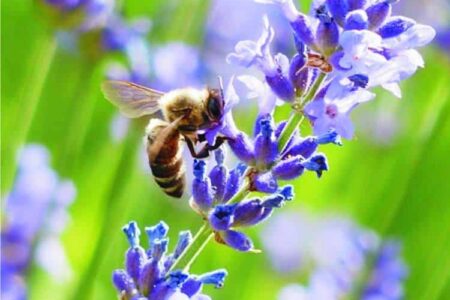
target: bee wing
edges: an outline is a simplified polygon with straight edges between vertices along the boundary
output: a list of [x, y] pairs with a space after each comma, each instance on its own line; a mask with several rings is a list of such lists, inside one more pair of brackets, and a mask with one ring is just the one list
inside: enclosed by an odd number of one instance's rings
[[120, 109], [124, 115], [130, 118], [136, 118], [145, 115], [153, 114], [159, 110], [159, 100], [163, 95], [163, 93], [140, 85], [125, 81], [105, 81], [102, 85], [102, 90], [106, 98]]
[[181, 116], [175, 120], [167, 125], [165, 128], [158, 132], [156, 137], [154, 141], [149, 145], [148, 150], [148, 155], [151, 163], [157, 157], [162, 147], [167, 141], [166, 142], [167, 137], [173, 133], [173, 131], [177, 130], [178, 123], [185, 117]]

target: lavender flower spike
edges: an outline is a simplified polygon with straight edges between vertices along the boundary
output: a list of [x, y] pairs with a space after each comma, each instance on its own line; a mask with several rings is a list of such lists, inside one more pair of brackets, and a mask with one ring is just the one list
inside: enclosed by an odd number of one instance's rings
[[263, 18], [264, 28], [262, 34], [257, 42], [247, 40], [245, 41], [240, 41], [235, 47], [235, 52], [228, 55], [227, 58], [227, 62], [231, 64], [241, 65], [247, 68], [254, 65], [258, 67], [264, 74], [267, 82], [277, 96], [286, 101], [291, 101], [294, 96], [294, 88], [287, 75], [289, 64], [287, 57], [280, 53], [273, 57], [270, 50], [270, 43], [272, 42], [274, 35], [274, 30], [269, 24], [266, 14]]
[[[198, 276], [189, 274], [178, 270], [169, 272], [173, 259], [177, 257], [182, 249], [187, 247], [193, 238], [190, 232], [182, 232], [174, 254], [166, 254], [168, 245], [168, 239], [166, 238], [168, 227], [163, 221], [152, 227], [147, 227], [146, 231], [149, 237], [150, 248], [145, 252], [139, 244], [139, 229], [134, 221], [123, 227], [131, 246], [126, 255], [126, 270], [120, 269], [114, 271], [112, 278], [113, 283], [120, 295], [121, 299], [130, 300], [134, 299], [145, 300], [176, 299], [208, 299], [208, 297], [200, 292], [204, 284], [210, 284], [216, 287], [222, 287], [225, 278], [228, 273], [224, 270], [218, 270]], [[133, 262], [133, 268], [130, 268], [130, 251], [136, 252], [132, 254]], [[137, 250], [140, 258], [136, 261], [137, 255]]]
[[67, 180], [61, 180], [53, 169], [49, 166], [50, 160], [50, 154], [45, 147], [35, 144], [25, 145], [20, 154], [18, 164], [18, 171], [13, 188], [5, 198], [4, 209], [4, 218], [1, 233], [1, 299], [26, 299], [27, 288], [23, 278], [29, 267], [33, 262], [56, 280], [61, 281], [69, 279], [72, 272], [59, 237], [70, 218], [67, 209], [76, 196], [76, 190], [72, 182]]
[[[279, 215], [269, 223], [262, 235], [272, 261], [280, 272], [306, 272], [309, 266], [315, 266], [308, 273], [307, 285], [291, 284], [281, 290], [278, 299], [282, 300], [299, 299], [341, 299], [351, 297], [364, 300], [377, 299], [403, 299], [403, 284], [408, 272], [401, 256], [399, 242], [392, 240], [381, 241], [379, 236], [372, 231], [359, 227], [348, 219], [340, 217], [325, 217], [317, 218], [305, 213], [299, 214], [289, 214]], [[293, 234], [292, 228], [303, 230], [299, 233]], [[326, 249], [334, 249], [332, 254]]]

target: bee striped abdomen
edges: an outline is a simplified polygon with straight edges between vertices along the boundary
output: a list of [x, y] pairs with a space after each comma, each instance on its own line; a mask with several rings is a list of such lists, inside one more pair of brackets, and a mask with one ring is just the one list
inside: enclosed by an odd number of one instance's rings
[[181, 154], [180, 139], [180, 133], [175, 129], [170, 132], [164, 139], [161, 144], [156, 145], [158, 139], [161, 139], [162, 132], [167, 126], [160, 123], [156, 124], [158, 125], [148, 129], [148, 140], [147, 151], [149, 158], [149, 162], [151, 170], [156, 182], [166, 194], [173, 197], [180, 198], [184, 192], [185, 178], [185, 170]]

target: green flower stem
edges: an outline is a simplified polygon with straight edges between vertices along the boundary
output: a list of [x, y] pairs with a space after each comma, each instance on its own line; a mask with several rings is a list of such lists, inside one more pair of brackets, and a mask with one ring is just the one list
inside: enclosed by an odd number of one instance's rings
[[[208, 243], [212, 238], [214, 234], [213, 231], [206, 221], [205, 224], [198, 230], [193, 239], [193, 240], [171, 267], [169, 271], [178, 270], [182, 270], [187, 272], [192, 264], [195, 260], [200, 254]], [[250, 186], [247, 180], [246, 182], [236, 194], [232, 197], [228, 203], [235, 203], [243, 200], [250, 192], [249, 188]]]
[[248, 180], [247, 179], [240, 189], [227, 203], [228, 204], [239, 202], [243, 200], [250, 192], [250, 184]]
[[300, 125], [303, 122], [304, 118], [302, 111], [304, 105], [313, 99], [324, 81], [326, 77], [327, 73], [320, 73], [320, 74], [309, 91], [304, 98], [300, 99], [301, 100], [295, 103], [293, 107], [298, 106], [294, 109], [292, 114], [280, 136], [278, 147], [280, 152], [284, 150], [288, 142], [296, 130]]
[[200, 254], [204, 248], [214, 235], [213, 231], [206, 221], [203, 226], [198, 230], [191, 243], [183, 252], [180, 256], [174, 263], [171, 267], [169, 271], [176, 270], [180, 269], [187, 272], [194, 261]]
[[85, 138], [90, 126], [96, 103], [99, 98], [91, 94], [91, 85], [97, 63], [95, 62], [85, 62], [80, 73], [80, 77], [74, 94], [71, 98], [71, 109], [72, 113], [68, 123], [69, 125], [66, 140], [64, 144], [58, 167], [63, 176], [69, 174], [72, 167], [78, 163], [78, 159], [84, 143]]
[[98, 224], [99, 230], [98, 240], [92, 243], [93, 251], [87, 268], [81, 272], [80, 279], [74, 293], [70, 299], [76, 300], [81, 299], [90, 299], [93, 286], [93, 284], [98, 276], [99, 270], [105, 257], [103, 254], [110, 245], [110, 237], [114, 235], [116, 230], [115, 225], [125, 209], [130, 202], [123, 194], [125, 190], [130, 177], [136, 164], [137, 155], [136, 154], [138, 148], [141, 144], [140, 133], [131, 127], [123, 143], [119, 159], [108, 189], [102, 201], [104, 204], [105, 211], [103, 221]]
[[2, 158], [2, 174], [1, 191], [4, 192], [10, 188], [14, 179], [16, 170], [16, 161], [15, 157], [17, 150], [21, 148], [27, 139], [43, 89], [51, 65], [55, 54], [57, 45], [55, 37], [52, 32], [45, 32], [43, 36], [39, 38], [34, 52], [31, 58], [31, 62], [29, 68], [29, 72], [26, 76], [23, 85], [23, 89], [16, 99], [17, 103], [14, 115], [10, 117], [10, 125], [14, 127], [7, 131], [13, 132], [7, 144], [4, 155]]

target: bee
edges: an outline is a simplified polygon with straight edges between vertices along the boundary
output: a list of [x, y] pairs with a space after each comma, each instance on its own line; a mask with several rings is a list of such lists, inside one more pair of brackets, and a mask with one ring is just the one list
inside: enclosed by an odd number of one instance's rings
[[[214, 145], [206, 144], [197, 152], [194, 144], [206, 141], [204, 130], [210, 128], [218, 123], [222, 117], [224, 108], [224, 101], [222, 83], [220, 89], [213, 89], [209, 88], [201, 89], [187, 88], [174, 90], [167, 93], [163, 93], [140, 85], [125, 81], [105, 81], [102, 86], [103, 93], [107, 99], [120, 109], [123, 114], [130, 118], [136, 118], [146, 115], [152, 116], [146, 128], [146, 135], [145, 142], [150, 168], [156, 182], [167, 195], [177, 198], [182, 196], [185, 185], [185, 170], [182, 155], [182, 141], [186, 142], [192, 156], [196, 158], [203, 158], [208, 157], [210, 151], [217, 149], [224, 141], [225, 137], [218, 137]], [[161, 112], [162, 118], [157, 116], [156, 112]]]
[[310, 53], [308, 53], [308, 57], [307, 66], [312, 67], [319, 68], [322, 72], [326, 73], [330, 73], [333, 69], [332, 65], [327, 61], [325, 57], [318, 54]]

